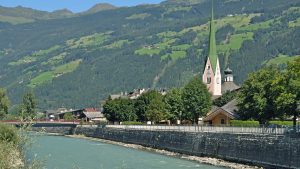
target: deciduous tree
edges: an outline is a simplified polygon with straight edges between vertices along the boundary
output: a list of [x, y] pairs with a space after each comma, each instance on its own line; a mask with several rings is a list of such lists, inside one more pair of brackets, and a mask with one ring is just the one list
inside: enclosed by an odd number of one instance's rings
[[119, 99], [112, 100], [108, 100], [104, 106], [102, 107], [104, 108], [103, 112], [108, 120], [115, 122], [130, 121], [134, 121], [138, 118], [137, 117], [134, 110], [134, 105], [132, 100], [128, 99], [119, 98]]
[[174, 88], [169, 91], [168, 92], [164, 98], [164, 101], [166, 105], [166, 111], [167, 111], [169, 115], [169, 119], [174, 121], [175, 120], [182, 120], [182, 114], [184, 110], [182, 96], [182, 89], [180, 88]]
[[8, 115], [8, 110], [10, 103], [10, 102], [5, 90], [1, 88], [0, 89], [0, 119], [4, 117], [7, 113]]
[[21, 115], [23, 119], [29, 120], [34, 118], [36, 114], [36, 109], [37, 103], [35, 97], [35, 96], [32, 91], [25, 93], [25, 95], [23, 96], [20, 115]]
[[193, 123], [198, 123], [198, 118], [205, 115], [210, 111], [212, 105], [211, 96], [205, 84], [197, 77], [195, 77], [184, 87], [183, 91], [183, 95], [182, 97], [185, 110], [184, 115], [185, 119], [191, 120], [195, 122]]
[[277, 67], [266, 67], [256, 72], [249, 74], [248, 79], [244, 83], [240, 92], [238, 96], [239, 108], [240, 108], [238, 114], [240, 115], [241, 119], [246, 120], [251, 119], [258, 120], [262, 124], [266, 123], [270, 120], [277, 117], [283, 118], [284, 114], [281, 112], [276, 110], [276, 100], [281, 92], [279, 91], [285, 87], [281, 84], [275, 82], [277, 79], [279, 83], [283, 78], [282, 74]]

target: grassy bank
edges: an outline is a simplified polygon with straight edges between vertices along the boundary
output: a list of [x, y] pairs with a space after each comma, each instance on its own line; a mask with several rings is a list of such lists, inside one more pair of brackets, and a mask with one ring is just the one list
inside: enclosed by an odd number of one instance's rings
[[0, 169], [36, 169], [41, 168], [41, 165], [38, 160], [32, 159], [29, 161], [26, 160], [25, 152], [26, 148], [30, 145], [31, 140], [27, 137], [26, 132], [26, 130], [22, 129], [17, 129], [17, 128], [10, 125], [0, 123]]
[[21, 168], [24, 166], [21, 149], [20, 147], [21, 143], [21, 140], [18, 134], [17, 129], [11, 126], [3, 124], [0, 124], [0, 168], [7, 169]]

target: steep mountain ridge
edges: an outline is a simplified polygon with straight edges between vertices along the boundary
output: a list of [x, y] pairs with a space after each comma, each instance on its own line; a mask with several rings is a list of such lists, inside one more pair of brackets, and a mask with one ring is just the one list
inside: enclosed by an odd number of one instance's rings
[[[208, 35], [208, 30], [211, 2], [207, 0], [176, 1], [163, 2], [159, 5], [145, 5], [133, 7], [126, 7], [102, 11], [96, 13], [66, 18], [36, 21], [32, 23], [0, 27], [0, 38], [0, 86], [6, 87], [14, 103], [18, 103], [21, 94], [26, 90], [34, 90], [39, 100], [39, 108], [47, 108], [65, 106], [76, 108], [87, 106], [98, 106], [100, 100], [106, 98], [108, 94], [121, 92], [143, 87], [166, 88], [184, 85], [192, 76], [201, 74], [207, 53]], [[300, 54], [299, 10], [300, 0], [294, 0], [283, 2], [279, 0], [262, 0], [250, 1], [246, 0], [232, 1], [215, 1], [218, 52], [222, 69], [228, 66], [234, 70], [237, 82], [241, 83], [246, 77], [248, 73], [255, 70], [268, 63], [284, 63]], [[290, 59], [282, 58], [284, 56]]]

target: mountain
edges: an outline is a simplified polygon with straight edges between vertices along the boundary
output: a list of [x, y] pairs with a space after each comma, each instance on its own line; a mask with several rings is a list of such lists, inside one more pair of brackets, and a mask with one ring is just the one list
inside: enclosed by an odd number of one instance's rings
[[67, 9], [56, 10], [52, 12], [41, 11], [33, 9], [20, 6], [16, 7], [4, 7], [0, 6], [0, 22], [9, 23], [14, 25], [19, 24], [31, 23], [39, 20], [60, 19], [71, 17], [73, 17], [83, 15], [96, 13], [101, 11], [108, 10], [116, 9], [117, 7], [107, 3], [99, 3], [101, 4], [97, 4], [88, 10], [84, 12], [78, 13], [74, 13], [71, 11]]
[[[108, 94], [130, 91], [136, 88], [167, 88], [183, 86], [194, 76], [202, 73], [207, 53], [211, 0], [206, 0], [170, 0], [157, 5], [144, 5], [133, 7], [121, 7], [116, 9], [100, 11], [95, 13], [47, 20], [37, 19], [31, 23], [13, 25], [0, 22], [0, 86], [6, 88], [13, 104], [19, 104], [24, 91], [33, 90], [39, 99], [39, 108], [44, 109], [63, 107], [77, 108], [95, 106], [99, 106], [100, 100], [107, 98]], [[284, 67], [287, 61], [292, 60], [300, 55], [300, 0], [291, 0], [287, 1], [277, 0], [215, 0], [215, 24], [217, 28], [216, 37], [218, 53], [222, 71], [229, 66], [234, 72], [236, 83], [240, 84], [246, 79], [248, 74], [266, 65], [278, 64]]]
[[0, 22], [4, 22], [12, 24], [19, 24], [30, 23], [34, 22], [38, 20], [55, 19], [64, 18], [69, 16], [72, 15], [72, 12], [65, 10], [60, 10], [52, 12], [48, 12], [36, 10], [30, 8], [26, 8], [21, 6], [15, 7], [4, 7], [0, 6]]
[[110, 4], [106, 3], [100, 3], [93, 6], [93, 7], [88, 10], [84, 12], [83, 13], [83, 14], [87, 14], [96, 13], [102, 11], [115, 9], [118, 8]]

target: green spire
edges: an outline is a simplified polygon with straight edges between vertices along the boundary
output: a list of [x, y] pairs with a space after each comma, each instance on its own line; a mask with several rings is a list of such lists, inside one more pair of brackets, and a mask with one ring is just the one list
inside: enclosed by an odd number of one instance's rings
[[218, 56], [217, 55], [216, 41], [215, 34], [214, 17], [213, 2], [213, 0], [212, 1], [212, 11], [211, 16], [210, 27], [209, 44], [209, 51], [208, 56], [211, 62], [214, 73], [216, 71], [217, 59]]

